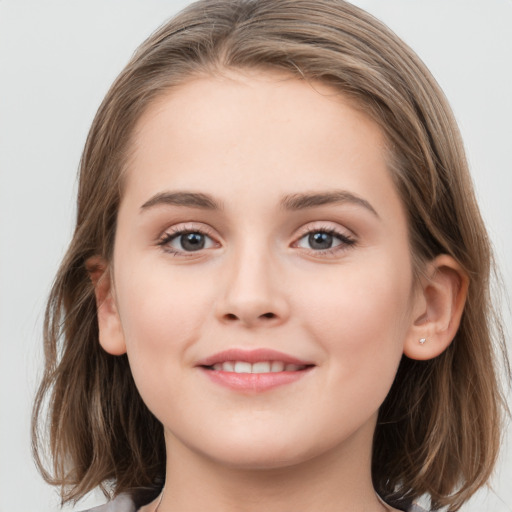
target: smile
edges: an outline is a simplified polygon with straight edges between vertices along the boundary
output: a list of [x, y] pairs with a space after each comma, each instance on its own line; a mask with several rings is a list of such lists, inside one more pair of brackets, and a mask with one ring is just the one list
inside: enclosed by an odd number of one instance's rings
[[315, 364], [275, 350], [262, 348], [249, 350], [245, 349], [233, 348], [213, 355], [198, 362], [197, 367], [214, 383], [228, 389], [245, 394], [256, 394], [299, 381], [309, 374], [315, 368]]
[[208, 368], [213, 370], [241, 374], [256, 374], [286, 372], [294, 372], [304, 370], [308, 365], [299, 365], [290, 363], [286, 363], [282, 361], [261, 361], [253, 363], [242, 361], [227, 361], [223, 363], [217, 363]]

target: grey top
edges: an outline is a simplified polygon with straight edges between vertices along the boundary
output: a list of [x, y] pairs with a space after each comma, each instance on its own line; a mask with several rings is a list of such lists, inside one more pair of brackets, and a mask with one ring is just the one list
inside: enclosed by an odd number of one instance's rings
[[82, 512], [136, 512], [136, 508], [133, 502], [129, 496], [125, 495], [120, 495], [115, 499], [103, 505], [89, 509]]
[[[104, 505], [83, 511], [84, 512], [136, 512], [135, 506], [131, 499], [126, 495], [120, 495], [115, 499], [109, 502]], [[412, 504], [414, 505], [405, 512], [429, 512], [417, 504]]]

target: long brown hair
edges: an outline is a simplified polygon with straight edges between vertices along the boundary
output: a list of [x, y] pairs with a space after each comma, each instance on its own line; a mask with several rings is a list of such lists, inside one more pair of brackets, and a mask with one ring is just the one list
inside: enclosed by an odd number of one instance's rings
[[[113, 250], [117, 213], [123, 187], [123, 171], [129, 160], [131, 138], [136, 121], [155, 98], [194, 76], [212, 74], [228, 68], [278, 69], [301, 79], [320, 81], [335, 87], [381, 126], [391, 152], [389, 167], [408, 214], [411, 246], [416, 270], [440, 253], [453, 256], [470, 278], [469, 292], [459, 331], [447, 351], [430, 361], [416, 361], [403, 357], [393, 387], [381, 408], [374, 440], [372, 473], [376, 490], [391, 506], [405, 507], [422, 494], [430, 495], [434, 509], [445, 505], [454, 512], [488, 479], [497, 459], [504, 402], [498, 386], [496, 352], [500, 346], [504, 353], [503, 335], [491, 304], [490, 279], [493, 266], [490, 244], [477, 206], [459, 132], [444, 95], [423, 63], [396, 35], [369, 14], [341, 0], [203, 0], [193, 4], [158, 30], [141, 46], [109, 90], [93, 122], [81, 160], [76, 229], [68, 251], [59, 270], [47, 306], [44, 332], [46, 363], [44, 376], [37, 395], [33, 416], [33, 441], [36, 461], [48, 483], [61, 486], [63, 501], [76, 500], [97, 486], [116, 494], [129, 491], [140, 504], [159, 490], [165, 476], [165, 450], [162, 426], [146, 407], [135, 388], [126, 356], [110, 356], [99, 347], [94, 290], [85, 263], [91, 256], [100, 255], [109, 260]], [[45, 469], [43, 456], [47, 433], [53, 470]]]

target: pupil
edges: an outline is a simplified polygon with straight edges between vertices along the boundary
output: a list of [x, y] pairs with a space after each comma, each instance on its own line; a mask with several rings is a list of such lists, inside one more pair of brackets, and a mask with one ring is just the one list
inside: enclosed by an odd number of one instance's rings
[[309, 243], [312, 249], [329, 249], [332, 245], [333, 237], [331, 234], [323, 232], [318, 232], [309, 235]]
[[181, 236], [181, 244], [184, 250], [189, 251], [196, 251], [204, 248], [205, 243], [205, 239], [203, 235], [199, 233], [188, 233]]

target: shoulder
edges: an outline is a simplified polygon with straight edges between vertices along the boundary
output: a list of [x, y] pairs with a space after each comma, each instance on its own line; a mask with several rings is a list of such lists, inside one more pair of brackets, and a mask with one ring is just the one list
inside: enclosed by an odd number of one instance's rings
[[83, 512], [136, 512], [136, 508], [133, 502], [129, 496], [125, 495], [121, 495], [113, 500], [103, 505], [82, 511]]
[[[137, 512], [134, 504], [130, 497], [125, 495], [120, 495], [115, 499], [103, 505], [82, 511], [83, 512]], [[425, 509], [417, 504], [413, 504], [406, 512], [429, 512]]]
[[428, 512], [428, 510], [424, 509], [424, 508], [417, 504], [413, 504], [410, 508], [407, 509], [407, 512]]

